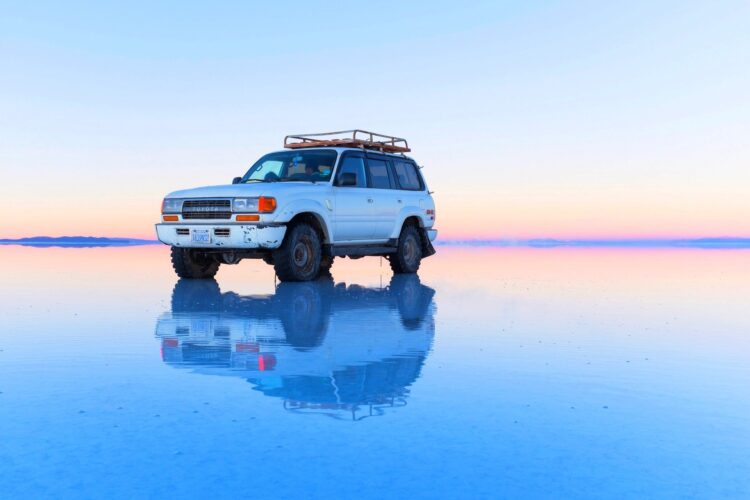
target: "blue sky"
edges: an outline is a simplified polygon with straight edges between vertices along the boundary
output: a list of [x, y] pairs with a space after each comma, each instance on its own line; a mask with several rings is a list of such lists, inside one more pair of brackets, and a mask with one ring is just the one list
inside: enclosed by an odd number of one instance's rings
[[284, 134], [360, 127], [408, 137], [438, 199], [438, 220], [444, 235], [488, 237], [750, 236], [750, 204], [747, 200], [750, 116], [750, 39], [747, 35], [750, 6], [745, 2], [455, 2], [352, 4], [217, 2], [209, 4], [166, 2], [79, 3], [9, 2], [0, 21], [0, 166], [4, 177], [1, 208], [19, 215], [0, 223], [0, 237], [50, 233], [46, 212], [63, 206], [69, 216], [54, 222], [58, 233], [150, 237], [162, 195], [178, 188], [230, 181], [263, 153], [280, 147]]

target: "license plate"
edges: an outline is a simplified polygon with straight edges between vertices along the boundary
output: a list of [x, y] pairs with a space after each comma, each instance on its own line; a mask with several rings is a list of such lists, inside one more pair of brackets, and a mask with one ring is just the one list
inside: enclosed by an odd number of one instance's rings
[[191, 235], [192, 233], [192, 242], [197, 243], [210, 243], [210, 234], [208, 229], [193, 229]]
[[193, 338], [197, 337], [202, 338], [209, 337], [211, 326], [210, 320], [194, 319], [191, 323], [191, 335]]

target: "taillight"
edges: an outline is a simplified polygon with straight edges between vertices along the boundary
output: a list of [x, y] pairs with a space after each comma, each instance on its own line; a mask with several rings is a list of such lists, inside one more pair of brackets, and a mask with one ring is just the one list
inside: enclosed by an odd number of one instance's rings
[[275, 211], [277, 204], [275, 198], [271, 197], [259, 197], [258, 202], [258, 211], [262, 213], [270, 213]]
[[259, 371], [268, 371], [273, 370], [276, 365], [276, 359], [275, 355], [271, 354], [260, 354], [258, 357], [258, 367]]
[[178, 339], [174, 338], [164, 338], [162, 341], [162, 346], [165, 347], [169, 347], [171, 348], [178, 347]]

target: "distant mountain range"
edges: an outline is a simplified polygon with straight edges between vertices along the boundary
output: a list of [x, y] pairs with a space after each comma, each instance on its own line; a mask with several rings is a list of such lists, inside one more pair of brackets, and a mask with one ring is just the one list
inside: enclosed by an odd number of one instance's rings
[[104, 237], [72, 236], [55, 237], [43, 236], [32, 237], [13, 239], [0, 239], [0, 245], [19, 245], [41, 247], [96, 247], [127, 246], [146, 245], [160, 243], [155, 240], [151, 240], [127, 238], [108, 238]]
[[537, 248], [568, 247], [633, 248], [707, 248], [750, 248], [750, 238], [730, 237], [716, 237], [714, 238], [672, 239], [660, 239], [656, 238], [648, 239], [570, 239], [566, 240], [545, 238], [518, 240], [487, 239], [483, 240], [438, 240], [436, 244], [443, 245], [472, 246], [532, 247]]

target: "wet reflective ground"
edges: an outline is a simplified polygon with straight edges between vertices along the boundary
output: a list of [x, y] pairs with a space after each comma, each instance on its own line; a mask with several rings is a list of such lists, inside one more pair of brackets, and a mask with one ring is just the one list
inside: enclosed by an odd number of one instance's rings
[[4, 497], [132, 497], [137, 496], [288, 497], [748, 497], [750, 486], [750, 250], [482, 249], [439, 248], [439, 255], [425, 262], [419, 276], [393, 278], [387, 265], [374, 259], [336, 261], [332, 276], [309, 284], [275, 284], [270, 268], [256, 261], [221, 269], [215, 282], [178, 281], [171, 272], [165, 247], [79, 249], [0, 247], [4, 268], [0, 291], [0, 491]]

